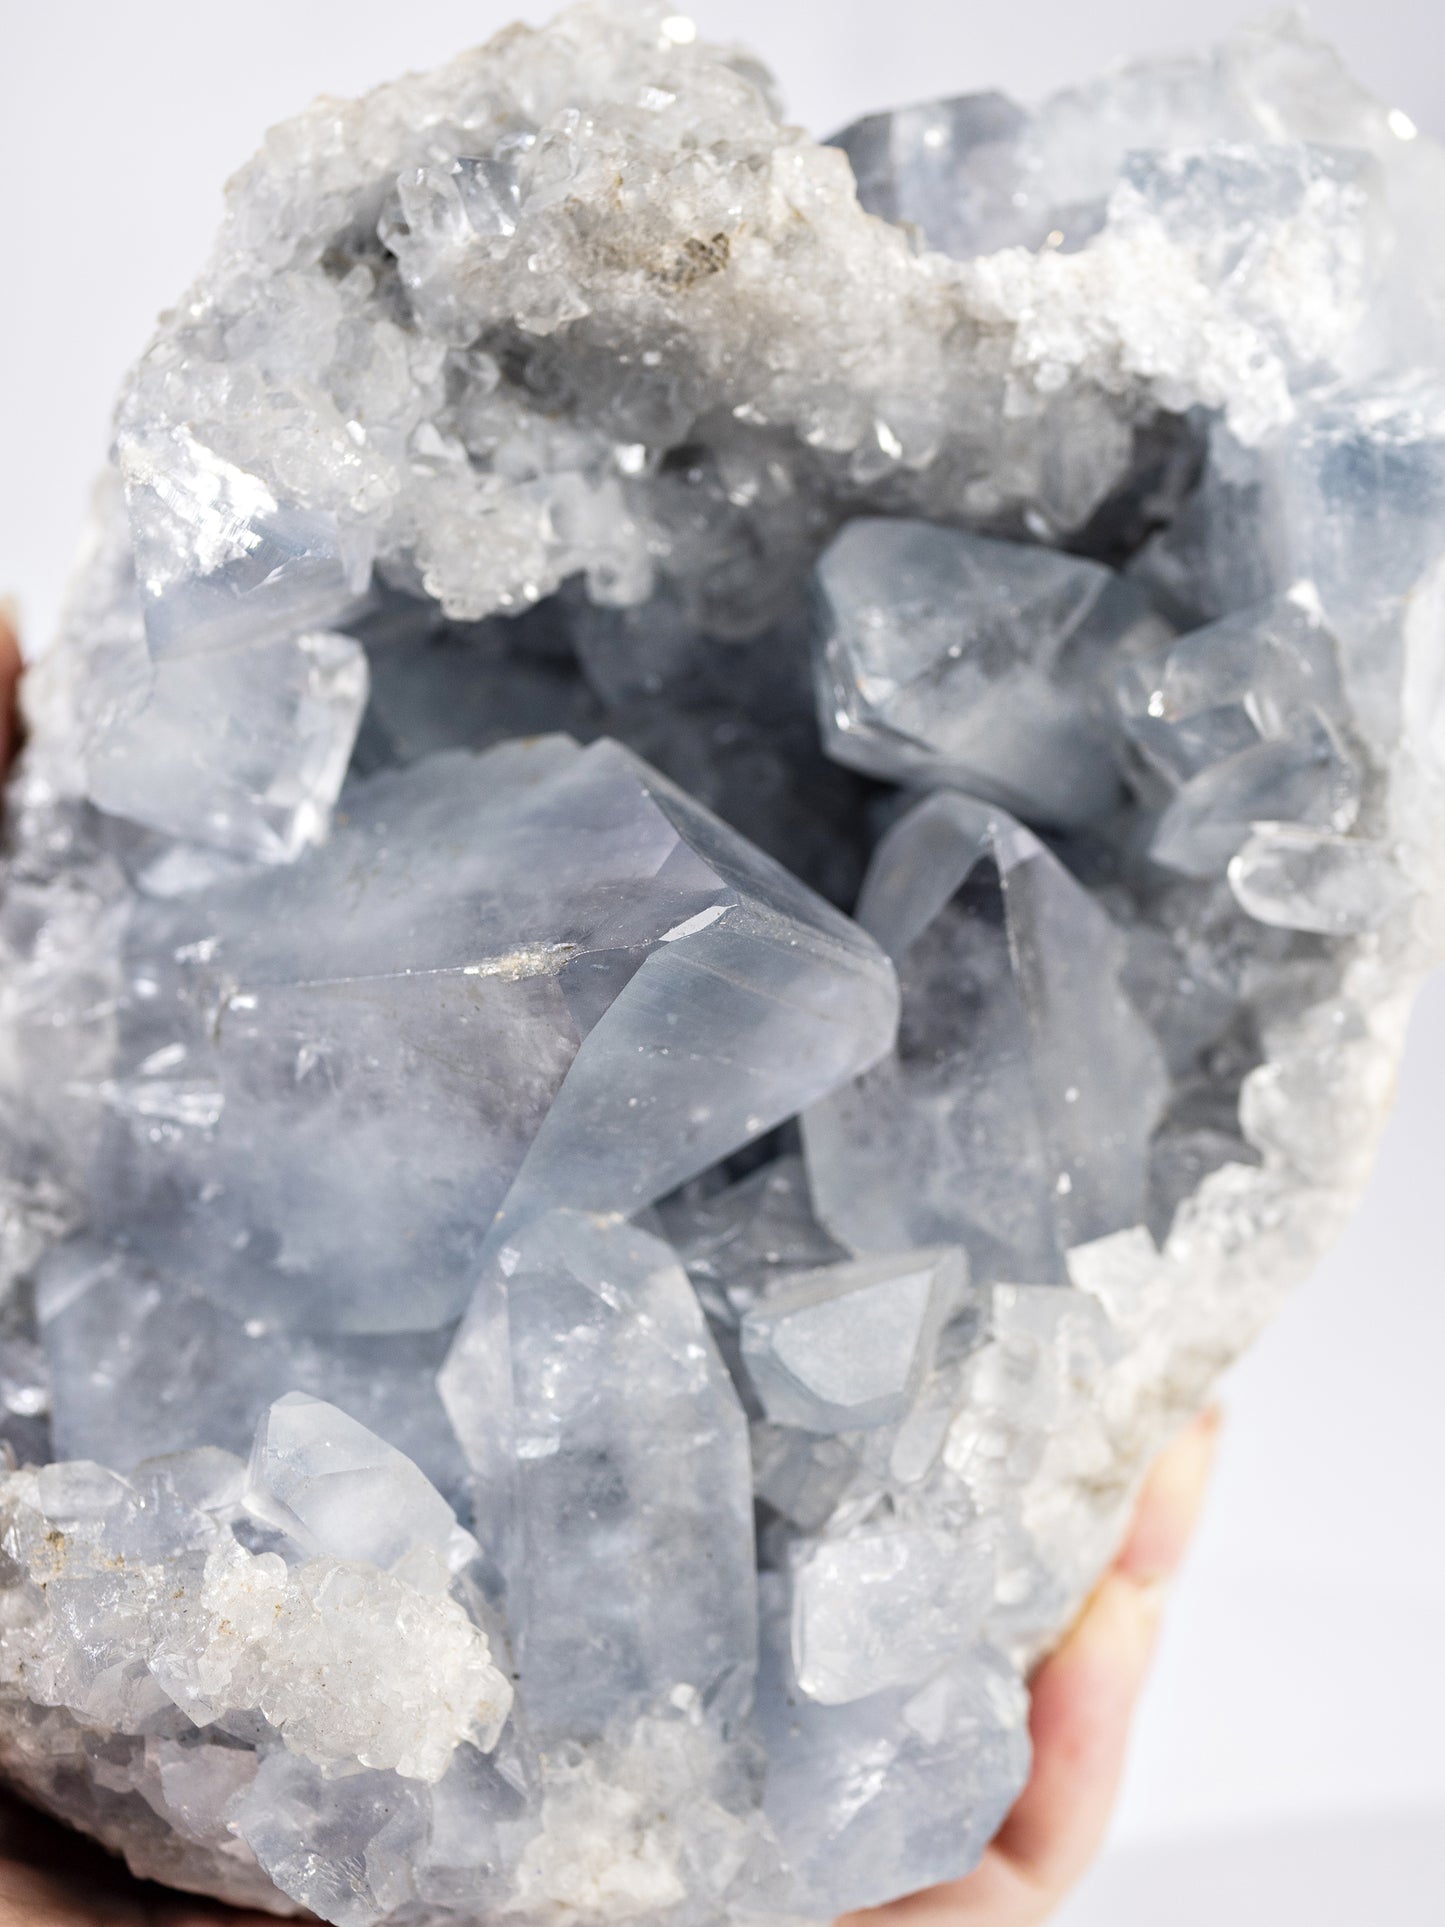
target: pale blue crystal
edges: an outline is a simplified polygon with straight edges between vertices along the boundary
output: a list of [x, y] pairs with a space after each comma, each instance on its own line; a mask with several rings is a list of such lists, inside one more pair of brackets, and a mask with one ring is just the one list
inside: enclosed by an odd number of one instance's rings
[[1294, 572], [1312, 581], [1340, 638], [1342, 677], [1359, 725], [1376, 743], [1391, 744], [1400, 730], [1403, 665], [1398, 621], [1405, 598], [1418, 587], [1445, 545], [1445, 390], [1436, 377], [1414, 374], [1338, 389], [1302, 417], [1283, 443], [1277, 484], [1284, 543]]
[[407, 1456], [330, 1403], [295, 1391], [274, 1402], [256, 1431], [244, 1504], [254, 1517], [286, 1534], [307, 1553], [321, 1552], [388, 1570], [404, 1564], [416, 1584], [418, 1554], [428, 1554], [434, 1565], [433, 1584], [466, 1565], [476, 1545], [458, 1526], [452, 1509]]
[[1190, 876], [1207, 877], [1221, 872], [1258, 822], [1294, 823], [1336, 831], [1348, 830], [1358, 812], [1359, 796], [1353, 768], [1337, 736], [1319, 718], [1307, 717], [1286, 737], [1265, 739], [1226, 755], [1206, 766], [1181, 789], [1161, 816], [1149, 849], [1157, 861]]
[[0, 946], [0, 1756], [23, 1793], [127, 1854], [135, 1873], [234, 1904], [362, 1927], [786, 1926], [892, 1900], [970, 1871], [1028, 1772], [1026, 1680], [1109, 1568], [1145, 1469], [1358, 1192], [1395, 1067], [1405, 997], [1439, 946], [1431, 825], [1441, 789], [1445, 500], [1436, 259], [1445, 155], [1355, 85], [1298, 22], [1245, 30], [1215, 53], [1130, 66], [1026, 109], [984, 94], [874, 115], [823, 152], [785, 123], [763, 70], [659, 10], [598, 5], [277, 129], [232, 189], [217, 251], [137, 365], [62, 632], [25, 677], [26, 744], [8, 793]]
[[261, 861], [290, 862], [305, 846], [325, 839], [368, 696], [368, 667], [362, 647], [348, 636], [307, 628], [291, 634], [241, 634], [219, 652], [156, 655], [148, 648], [143, 605], [118, 486], [110, 475], [96, 505], [100, 514], [91, 617], [103, 637], [91, 674], [76, 695], [84, 723], [82, 756], [86, 794], [100, 809], [156, 831]]
[[613, 1721], [672, 1706], [739, 1712], [750, 1696], [756, 1648], [751, 1486], [745, 1418], [689, 1283], [668, 1245], [627, 1225], [566, 1210], [537, 1218], [500, 1244], [441, 1377], [447, 1407], [472, 1461], [482, 1494], [477, 1515], [501, 1542], [506, 1608], [528, 1720], [544, 1742], [599, 1734]]
[[768, 1420], [821, 1434], [897, 1423], [908, 1410], [931, 1364], [938, 1336], [946, 1320], [962, 1307], [967, 1274], [961, 1251], [919, 1251], [837, 1265], [780, 1280], [741, 1320], [741, 1357]]
[[995, 807], [940, 791], [908, 813], [883, 839], [868, 878], [858, 917], [897, 961], [904, 997], [898, 1048], [877, 1070], [810, 1110], [803, 1121], [810, 1177], [820, 1218], [854, 1250], [879, 1252], [938, 1243], [962, 1244], [977, 1278], [1037, 1283], [1062, 1281], [1065, 1250], [1145, 1219], [1149, 1141], [1164, 1099], [1165, 1079], [1158, 1048], [1120, 986], [1124, 941], [1099, 905], [1032, 834]]
[[283, 1750], [268, 1755], [235, 1812], [235, 1830], [283, 1891], [336, 1927], [369, 1927], [416, 1896], [415, 1867], [425, 1851], [430, 1801], [427, 1789], [389, 1772], [362, 1772], [335, 1779]]
[[452, 165], [463, 205], [473, 229], [481, 236], [504, 238], [515, 233], [520, 209], [520, 191], [516, 168], [500, 156], [459, 157]]
[[849, 156], [863, 207], [887, 221], [915, 226], [930, 247], [962, 260], [1012, 245], [1039, 245], [1048, 233], [1046, 211], [1020, 212], [1021, 144], [1028, 117], [1005, 95], [992, 92], [961, 96], [865, 117], [832, 138]]
[[1387, 841], [1349, 836], [1273, 821], [1257, 826], [1229, 863], [1228, 878], [1235, 897], [1251, 916], [1269, 925], [1336, 936], [1375, 930], [1403, 906], [1407, 888], [1396, 853]]
[[370, 577], [371, 560], [367, 540], [345, 531], [334, 514], [280, 501], [266, 483], [183, 428], [164, 438], [155, 435], [122, 440], [120, 452], [147, 642], [156, 660], [212, 652], [328, 627], [354, 606]]
[[976, 1642], [994, 1598], [995, 1576], [992, 1548], [983, 1532], [894, 1525], [825, 1538], [800, 1555], [792, 1571], [792, 1662], [799, 1689], [811, 1699], [830, 1706], [856, 1701], [894, 1687], [923, 1684]]
[[1097, 563], [919, 522], [865, 518], [851, 522], [824, 555], [818, 569], [819, 711], [832, 755], [890, 780], [953, 785], [1058, 823], [1079, 823], [1118, 802], [1122, 791], [1113, 756], [1114, 723], [1103, 680], [1104, 663], [1136, 633], [1153, 635], [1142, 600]]
[[366, 659], [358, 644], [342, 634], [304, 633], [292, 639], [229, 649], [219, 658], [182, 656], [146, 666], [140, 690], [91, 741], [88, 758], [88, 794], [100, 808], [151, 828], [269, 861], [292, 861], [306, 845], [325, 839], [368, 693]]
[[1154, 832], [1150, 850], [1157, 861], [1196, 877], [1220, 874], [1255, 822], [1285, 822], [1342, 832], [1350, 827], [1360, 803], [1359, 770], [1339, 724], [1346, 713], [1336, 642], [1312, 589], [1306, 584], [1287, 595], [1195, 631], [1166, 646], [1125, 661], [1117, 678], [1128, 733], [1171, 793]]
[[769, 1582], [758, 1718], [769, 1751], [762, 1803], [798, 1881], [799, 1903], [818, 1916], [872, 1904], [961, 1876], [970, 1870], [1024, 1782], [1029, 1760], [1025, 1694], [1013, 1670], [988, 1650], [972, 1652], [919, 1688], [892, 1687], [839, 1706], [825, 1706], [804, 1696], [792, 1671], [783, 1586]]
[[860, 931], [615, 745], [545, 741], [435, 757], [355, 787], [333, 840], [301, 864], [143, 910], [132, 929], [133, 952], [170, 958], [163, 1002], [138, 977], [122, 1013], [118, 1072], [97, 1095], [106, 1123], [94, 1179], [93, 1228], [122, 1227], [135, 1254], [165, 1277], [188, 1273], [216, 1302], [273, 1326], [302, 1331], [427, 1331], [457, 1318], [470, 1293], [494, 1214], [507, 1198], [512, 1219], [551, 1204], [633, 1211], [863, 1069], [887, 1047], [897, 995], [890, 965]]
[[158, 1278], [121, 1253], [80, 1238], [57, 1248], [39, 1270], [37, 1316], [50, 1366], [47, 1385], [54, 1450], [63, 1457], [90, 1458], [127, 1469], [144, 1459], [185, 1450], [195, 1441], [195, 1410], [205, 1405], [207, 1439], [235, 1454], [249, 1452], [258, 1414], [289, 1391], [302, 1390], [334, 1404], [400, 1449], [451, 1497], [463, 1489], [463, 1463], [433, 1382], [449, 1342], [450, 1326], [436, 1332], [305, 1335], [237, 1315], [183, 1277]]
[[812, 1207], [804, 1164], [797, 1152], [788, 1152], [720, 1190], [690, 1187], [664, 1201], [658, 1212], [659, 1223], [683, 1262], [704, 1307], [716, 1325], [736, 1328], [742, 1315], [784, 1275], [827, 1265], [847, 1254], [819, 1223]]

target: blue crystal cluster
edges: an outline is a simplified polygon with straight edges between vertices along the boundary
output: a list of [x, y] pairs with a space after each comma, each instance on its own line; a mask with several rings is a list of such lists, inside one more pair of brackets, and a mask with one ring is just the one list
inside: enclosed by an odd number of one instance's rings
[[989, 93], [878, 115], [820, 146], [784, 123], [763, 70], [664, 7], [596, 4], [275, 131], [234, 185], [214, 257], [129, 378], [63, 631], [29, 676], [30, 741], [11, 787], [0, 950], [0, 1767], [28, 1793], [162, 1881], [339, 1927], [818, 1920], [966, 1873], [1027, 1775], [1027, 1678], [1108, 1561], [1143, 1468], [1334, 1232], [1369, 1169], [1414, 984], [1442, 947], [1445, 630], [1445, 154], [1361, 92], [1298, 23], [1247, 31], [1211, 55], [1132, 66], [1028, 110]]

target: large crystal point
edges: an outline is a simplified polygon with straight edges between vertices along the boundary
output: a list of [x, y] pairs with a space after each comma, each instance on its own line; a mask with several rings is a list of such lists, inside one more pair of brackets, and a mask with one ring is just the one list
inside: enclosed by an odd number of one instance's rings
[[565, 1210], [537, 1218], [500, 1245], [441, 1377], [447, 1406], [473, 1461], [482, 1492], [479, 1517], [505, 1534], [506, 1607], [528, 1719], [540, 1738], [587, 1737], [656, 1709], [708, 1708], [720, 1716], [740, 1711], [750, 1692], [756, 1647], [751, 1485], [745, 1419], [685, 1274], [667, 1245], [624, 1224]]
[[1102, 667], [1133, 632], [1150, 633], [1151, 621], [1141, 599], [1097, 563], [941, 527], [892, 519], [860, 519], [849, 524], [824, 555], [818, 569], [820, 716], [832, 753], [862, 769], [895, 780], [950, 784], [1062, 823], [1080, 822], [1118, 801], [1121, 786], [1110, 754], [1115, 726], [1102, 684]]
[[514, 1213], [552, 1203], [634, 1210], [862, 1069], [888, 1046], [896, 995], [891, 968], [867, 937], [615, 745], [545, 741], [435, 757], [356, 787], [332, 842], [287, 871], [249, 875], [185, 899], [137, 906], [130, 955], [166, 959], [160, 986], [137, 960], [121, 1018], [117, 1071], [95, 1095], [108, 1118], [92, 1188], [93, 1227], [116, 1234], [162, 1277], [197, 1286], [228, 1309], [297, 1331], [423, 1331], [456, 1319], [469, 1297], [494, 1214], [512, 1192]]
[[1035, 837], [999, 809], [942, 791], [918, 806], [882, 839], [858, 914], [898, 963], [904, 1006], [897, 1052], [870, 1074], [812, 1109], [804, 1120], [808, 1162], [818, 1210], [827, 1227], [855, 1250], [879, 1252], [943, 1242], [963, 1244], [979, 1278], [1040, 1283], [1062, 1281], [1066, 1249], [1144, 1220], [1149, 1140], [1165, 1093], [1159, 1050], [1119, 985], [1124, 943], [1105, 913]]
[[893, 1038], [899, 1002], [895, 972], [875, 943], [781, 868], [631, 756], [605, 741], [586, 753], [590, 760], [626, 776], [652, 813], [667, 844], [654, 875], [667, 916], [656, 936], [623, 951], [618, 928], [568, 970], [566, 979], [580, 1023], [593, 1022], [559, 1093], [528, 1151], [505, 1206], [504, 1223], [554, 1204], [630, 1213], [648, 1204], [878, 1060]]

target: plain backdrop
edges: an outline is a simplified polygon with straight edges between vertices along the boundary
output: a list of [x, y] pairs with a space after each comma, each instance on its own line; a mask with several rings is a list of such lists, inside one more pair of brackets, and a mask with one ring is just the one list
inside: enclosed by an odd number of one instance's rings
[[[1440, 1480], [1445, 1460], [1445, 1309], [1441, 1260], [1445, 1127], [1445, 980], [1421, 999], [1395, 1117], [1371, 1192], [1343, 1243], [1232, 1378], [1219, 1476], [1192, 1563], [1176, 1594], [1109, 1850], [1059, 1927], [1437, 1927], [1445, 1917], [1445, 1558]], [[30, 639], [49, 629], [117, 384], [159, 309], [182, 290], [208, 248], [224, 178], [252, 150], [263, 127], [323, 91], [343, 94], [444, 57], [514, 17], [541, 18], [551, 9], [510, 0], [246, 0], [227, 6], [187, 0], [0, 0], [0, 593], [19, 596]], [[879, 105], [999, 84], [1028, 99], [1126, 56], [1190, 45], [1226, 29], [1241, 13], [1165, 0], [1031, 0], [969, 7], [916, 0], [700, 0], [690, 9], [709, 36], [748, 40], [780, 74], [794, 116], [821, 134]], [[1313, 11], [1364, 79], [1428, 130], [1445, 135], [1445, 68], [1439, 0], [1328, 0]]]

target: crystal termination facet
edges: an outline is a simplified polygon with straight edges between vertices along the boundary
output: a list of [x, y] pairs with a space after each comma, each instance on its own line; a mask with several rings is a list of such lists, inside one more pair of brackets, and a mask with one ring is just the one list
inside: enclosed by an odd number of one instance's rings
[[62, 633], [28, 675], [29, 742], [10, 787], [0, 942], [0, 1769], [32, 1797], [172, 1886], [345, 1927], [818, 1920], [966, 1873], [1027, 1775], [1027, 1671], [1066, 1627], [1115, 1546], [1143, 1468], [1331, 1238], [1368, 1174], [1416, 984], [1444, 947], [1445, 155], [1362, 92], [1297, 22], [1246, 30], [1205, 58], [1131, 66], [1027, 110], [985, 93], [874, 115], [822, 146], [785, 124], [766, 74], [659, 5], [597, 4], [276, 130], [232, 186], [215, 256], [129, 377]]

